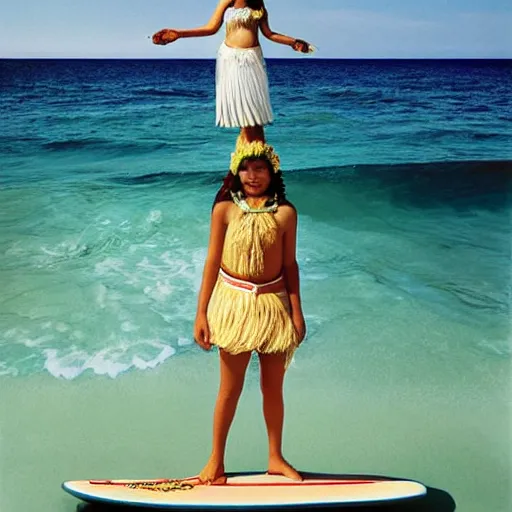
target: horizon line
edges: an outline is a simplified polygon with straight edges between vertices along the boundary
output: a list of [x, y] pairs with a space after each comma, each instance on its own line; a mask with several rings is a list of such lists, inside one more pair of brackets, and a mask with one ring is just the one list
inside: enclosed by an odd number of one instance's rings
[[[124, 56], [114, 57], [79, 57], [73, 56], [67, 57], [49, 56], [19, 57], [6, 57], [0, 56], [0, 60], [153, 60], [157, 61], [194, 60], [202, 60], [215, 61], [217, 57], [175, 57], [171, 58], [159, 57], [128, 57]], [[445, 57], [425, 57], [419, 56], [417, 57], [313, 57], [312, 60], [505, 60], [512, 60], [512, 56], [508, 57], [470, 57], [466, 56], [462, 57], [449, 56]], [[299, 61], [304, 60], [296, 57], [265, 57], [265, 60], [278, 60]]]

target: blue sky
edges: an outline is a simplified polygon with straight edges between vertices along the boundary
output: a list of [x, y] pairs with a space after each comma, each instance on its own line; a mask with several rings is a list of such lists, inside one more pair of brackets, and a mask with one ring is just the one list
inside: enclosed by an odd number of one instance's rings
[[[308, 40], [319, 48], [318, 57], [333, 58], [512, 58], [512, 1], [505, 0], [266, 0], [271, 27], [276, 31]], [[4, 0], [0, 9], [0, 57], [155, 58], [214, 58], [219, 44], [223, 37], [223, 29], [213, 37], [181, 40], [166, 47], [153, 46], [147, 36], [164, 27], [191, 28], [206, 24], [218, 0], [85, 0], [74, 2], [67, 0]], [[300, 57], [287, 47], [268, 42], [263, 37], [262, 43], [266, 57]]]

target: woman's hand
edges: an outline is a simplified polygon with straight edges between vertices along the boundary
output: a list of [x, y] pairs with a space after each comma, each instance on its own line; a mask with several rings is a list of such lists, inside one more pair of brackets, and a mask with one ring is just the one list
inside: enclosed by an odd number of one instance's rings
[[210, 341], [210, 332], [206, 314], [198, 314], [195, 321], [194, 328], [194, 338], [196, 342], [199, 346], [205, 350], [209, 350], [213, 347]]
[[302, 312], [298, 313], [293, 313], [292, 316], [292, 322], [294, 326], [297, 333], [298, 339], [299, 346], [304, 339], [306, 334], [306, 327], [304, 317], [302, 313]]
[[293, 44], [292, 47], [294, 50], [303, 53], [310, 53], [312, 49], [311, 45], [305, 41], [300, 39], [296, 39]]
[[177, 31], [173, 29], [163, 29], [153, 34], [152, 39], [153, 43], [157, 45], [165, 45], [171, 43], [175, 41], [180, 37]]

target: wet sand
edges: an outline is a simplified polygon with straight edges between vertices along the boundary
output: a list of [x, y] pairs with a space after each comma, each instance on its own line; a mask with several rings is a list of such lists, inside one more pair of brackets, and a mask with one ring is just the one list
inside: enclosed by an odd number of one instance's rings
[[[438, 358], [436, 367], [426, 358], [413, 362], [413, 351], [402, 351], [404, 365], [392, 365], [392, 371], [386, 371], [386, 362], [378, 352], [359, 365], [360, 352], [345, 352], [343, 365], [311, 346], [302, 348], [287, 376], [284, 454], [299, 470], [343, 474], [368, 474], [409, 478], [424, 483], [436, 499], [449, 503], [452, 498], [461, 512], [506, 512], [511, 501], [510, 434], [510, 412], [506, 382], [510, 375], [507, 361], [498, 360], [478, 366], [479, 357], [467, 354], [457, 362], [449, 357]], [[73, 512], [80, 502], [60, 489], [61, 481], [97, 478], [171, 478], [195, 475], [205, 461], [210, 449], [212, 411], [217, 387], [217, 354], [196, 352], [172, 360], [153, 371], [132, 373], [113, 379], [88, 376], [70, 381], [59, 380], [44, 374], [27, 378], [2, 378], [0, 389], [1, 416], [0, 510], [4, 511]], [[226, 471], [265, 471], [266, 436], [261, 412], [256, 358], [249, 367], [246, 384], [229, 440]]]

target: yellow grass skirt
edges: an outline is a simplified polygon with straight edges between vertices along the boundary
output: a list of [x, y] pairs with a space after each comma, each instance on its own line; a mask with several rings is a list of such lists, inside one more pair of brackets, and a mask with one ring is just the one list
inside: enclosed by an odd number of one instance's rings
[[256, 294], [230, 286], [219, 276], [208, 307], [208, 320], [212, 343], [234, 355], [253, 350], [263, 354], [278, 353], [286, 353], [286, 367], [288, 367], [298, 343], [298, 337], [290, 316], [290, 307], [288, 293], [284, 290], [278, 293], [266, 293]]

